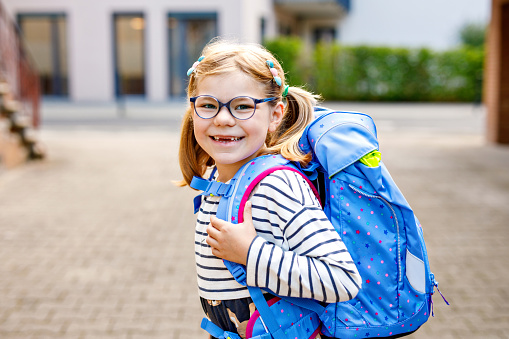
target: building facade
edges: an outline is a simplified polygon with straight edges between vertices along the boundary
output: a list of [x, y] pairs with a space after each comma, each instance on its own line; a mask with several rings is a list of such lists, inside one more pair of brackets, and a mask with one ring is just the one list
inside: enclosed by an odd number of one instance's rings
[[[43, 2], [36, 0], [4, 1], [7, 8], [16, 19], [27, 44], [33, 55], [41, 76], [43, 92], [46, 97], [68, 98], [73, 101], [91, 101], [96, 102], [111, 101], [123, 96], [138, 97], [151, 101], [163, 101], [173, 96], [182, 96], [183, 86], [180, 79], [206, 42], [218, 35], [237, 37], [250, 41], [259, 41], [261, 32], [260, 23], [263, 17], [267, 23], [272, 22], [271, 2], [267, 0], [258, 0], [256, 8], [251, 8], [252, 1], [222, 0], [165, 1], [159, 0], [136, 1], [122, 0], [47, 0]], [[266, 32], [274, 29], [265, 24]]]
[[[301, 36], [309, 45], [321, 41], [338, 41], [343, 43], [442, 48], [450, 47], [455, 43], [451, 37], [461, 23], [487, 20], [489, 16], [489, 0], [431, 0], [421, 3], [416, 11], [416, 3], [403, 0], [196, 0], [186, 2], [174, 0], [2, 0], [7, 10], [16, 21], [41, 75], [41, 88], [45, 99], [57, 98], [74, 102], [112, 102], [121, 98], [139, 99], [151, 102], [162, 102], [185, 95], [186, 70], [197, 59], [204, 44], [216, 36], [257, 43], [281, 35]], [[437, 14], [445, 16], [436, 21]]]

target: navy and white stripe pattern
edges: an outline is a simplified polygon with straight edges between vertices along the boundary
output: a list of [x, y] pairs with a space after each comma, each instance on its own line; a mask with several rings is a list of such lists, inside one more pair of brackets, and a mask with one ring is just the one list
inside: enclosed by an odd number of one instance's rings
[[[247, 264], [247, 284], [269, 289], [277, 294], [288, 296], [310, 298], [327, 302], [347, 301], [356, 295], [361, 285], [361, 278], [344, 244], [321, 208], [319, 203], [305, 180], [298, 174], [291, 171], [279, 170], [264, 178], [255, 189], [251, 197], [254, 225], [258, 234], [250, 247]], [[216, 213], [219, 197], [204, 197], [198, 216], [195, 239], [195, 245], [199, 292], [203, 298], [211, 300], [230, 300], [249, 296], [247, 289], [237, 283], [223, 264], [222, 260], [212, 255], [211, 248], [205, 243], [206, 229], [211, 216]]]

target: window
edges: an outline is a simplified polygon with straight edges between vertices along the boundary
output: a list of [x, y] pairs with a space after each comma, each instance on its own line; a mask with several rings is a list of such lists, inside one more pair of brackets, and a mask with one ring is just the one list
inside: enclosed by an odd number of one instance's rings
[[262, 17], [261, 19], [260, 17], [260, 37], [262, 44], [264, 44], [266, 39], [266, 19]]
[[172, 13], [168, 15], [169, 58], [170, 84], [169, 88], [171, 97], [180, 97], [185, 95], [187, 80], [187, 71], [199, 57], [204, 46], [213, 38], [217, 35], [217, 15], [214, 13]]
[[336, 30], [335, 28], [323, 27], [319, 28], [315, 28], [313, 32], [313, 42], [314, 44], [321, 43], [333, 43], [336, 39], [336, 34], [337, 36]]
[[124, 96], [145, 96], [145, 72], [144, 49], [144, 40], [145, 22], [143, 14], [137, 14], [128, 13], [126, 14], [114, 14], [114, 44], [115, 88], [115, 93], [117, 97]]
[[63, 97], [68, 96], [69, 91], [68, 84], [67, 34], [66, 21], [65, 14], [18, 14], [18, 23], [27, 47], [35, 63], [40, 76], [41, 86], [41, 93], [46, 96], [50, 96]]

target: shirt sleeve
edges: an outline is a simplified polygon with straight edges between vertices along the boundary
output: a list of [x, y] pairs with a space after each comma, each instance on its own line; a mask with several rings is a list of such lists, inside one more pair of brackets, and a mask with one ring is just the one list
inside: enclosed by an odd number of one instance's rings
[[247, 284], [268, 289], [278, 295], [313, 299], [330, 303], [352, 299], [357, 294], [361, 284], [361, 278], [344, 243], [326, 216], [308, 184], [300, 174], [286, 170], [279, 170], [264, 178], [257, 187], [251, 197], [253, 209], [253, 221], [258, 234], [250, 246], [247, 262]]

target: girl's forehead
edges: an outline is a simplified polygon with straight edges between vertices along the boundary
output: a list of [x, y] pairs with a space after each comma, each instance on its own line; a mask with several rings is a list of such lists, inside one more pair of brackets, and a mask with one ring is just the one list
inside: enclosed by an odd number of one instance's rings
[[215, 96], [219, 99], [230, 99], [236, 96], [243, 95], [251, 96], [260, 98], [265, 96], [265, 88], [264, 84], [248, 74], [241, 71], [236, 71], [220, 74], [203, 76], [197, 83], [197, 91], [196, 95], [202, 95], [206, 94]]

